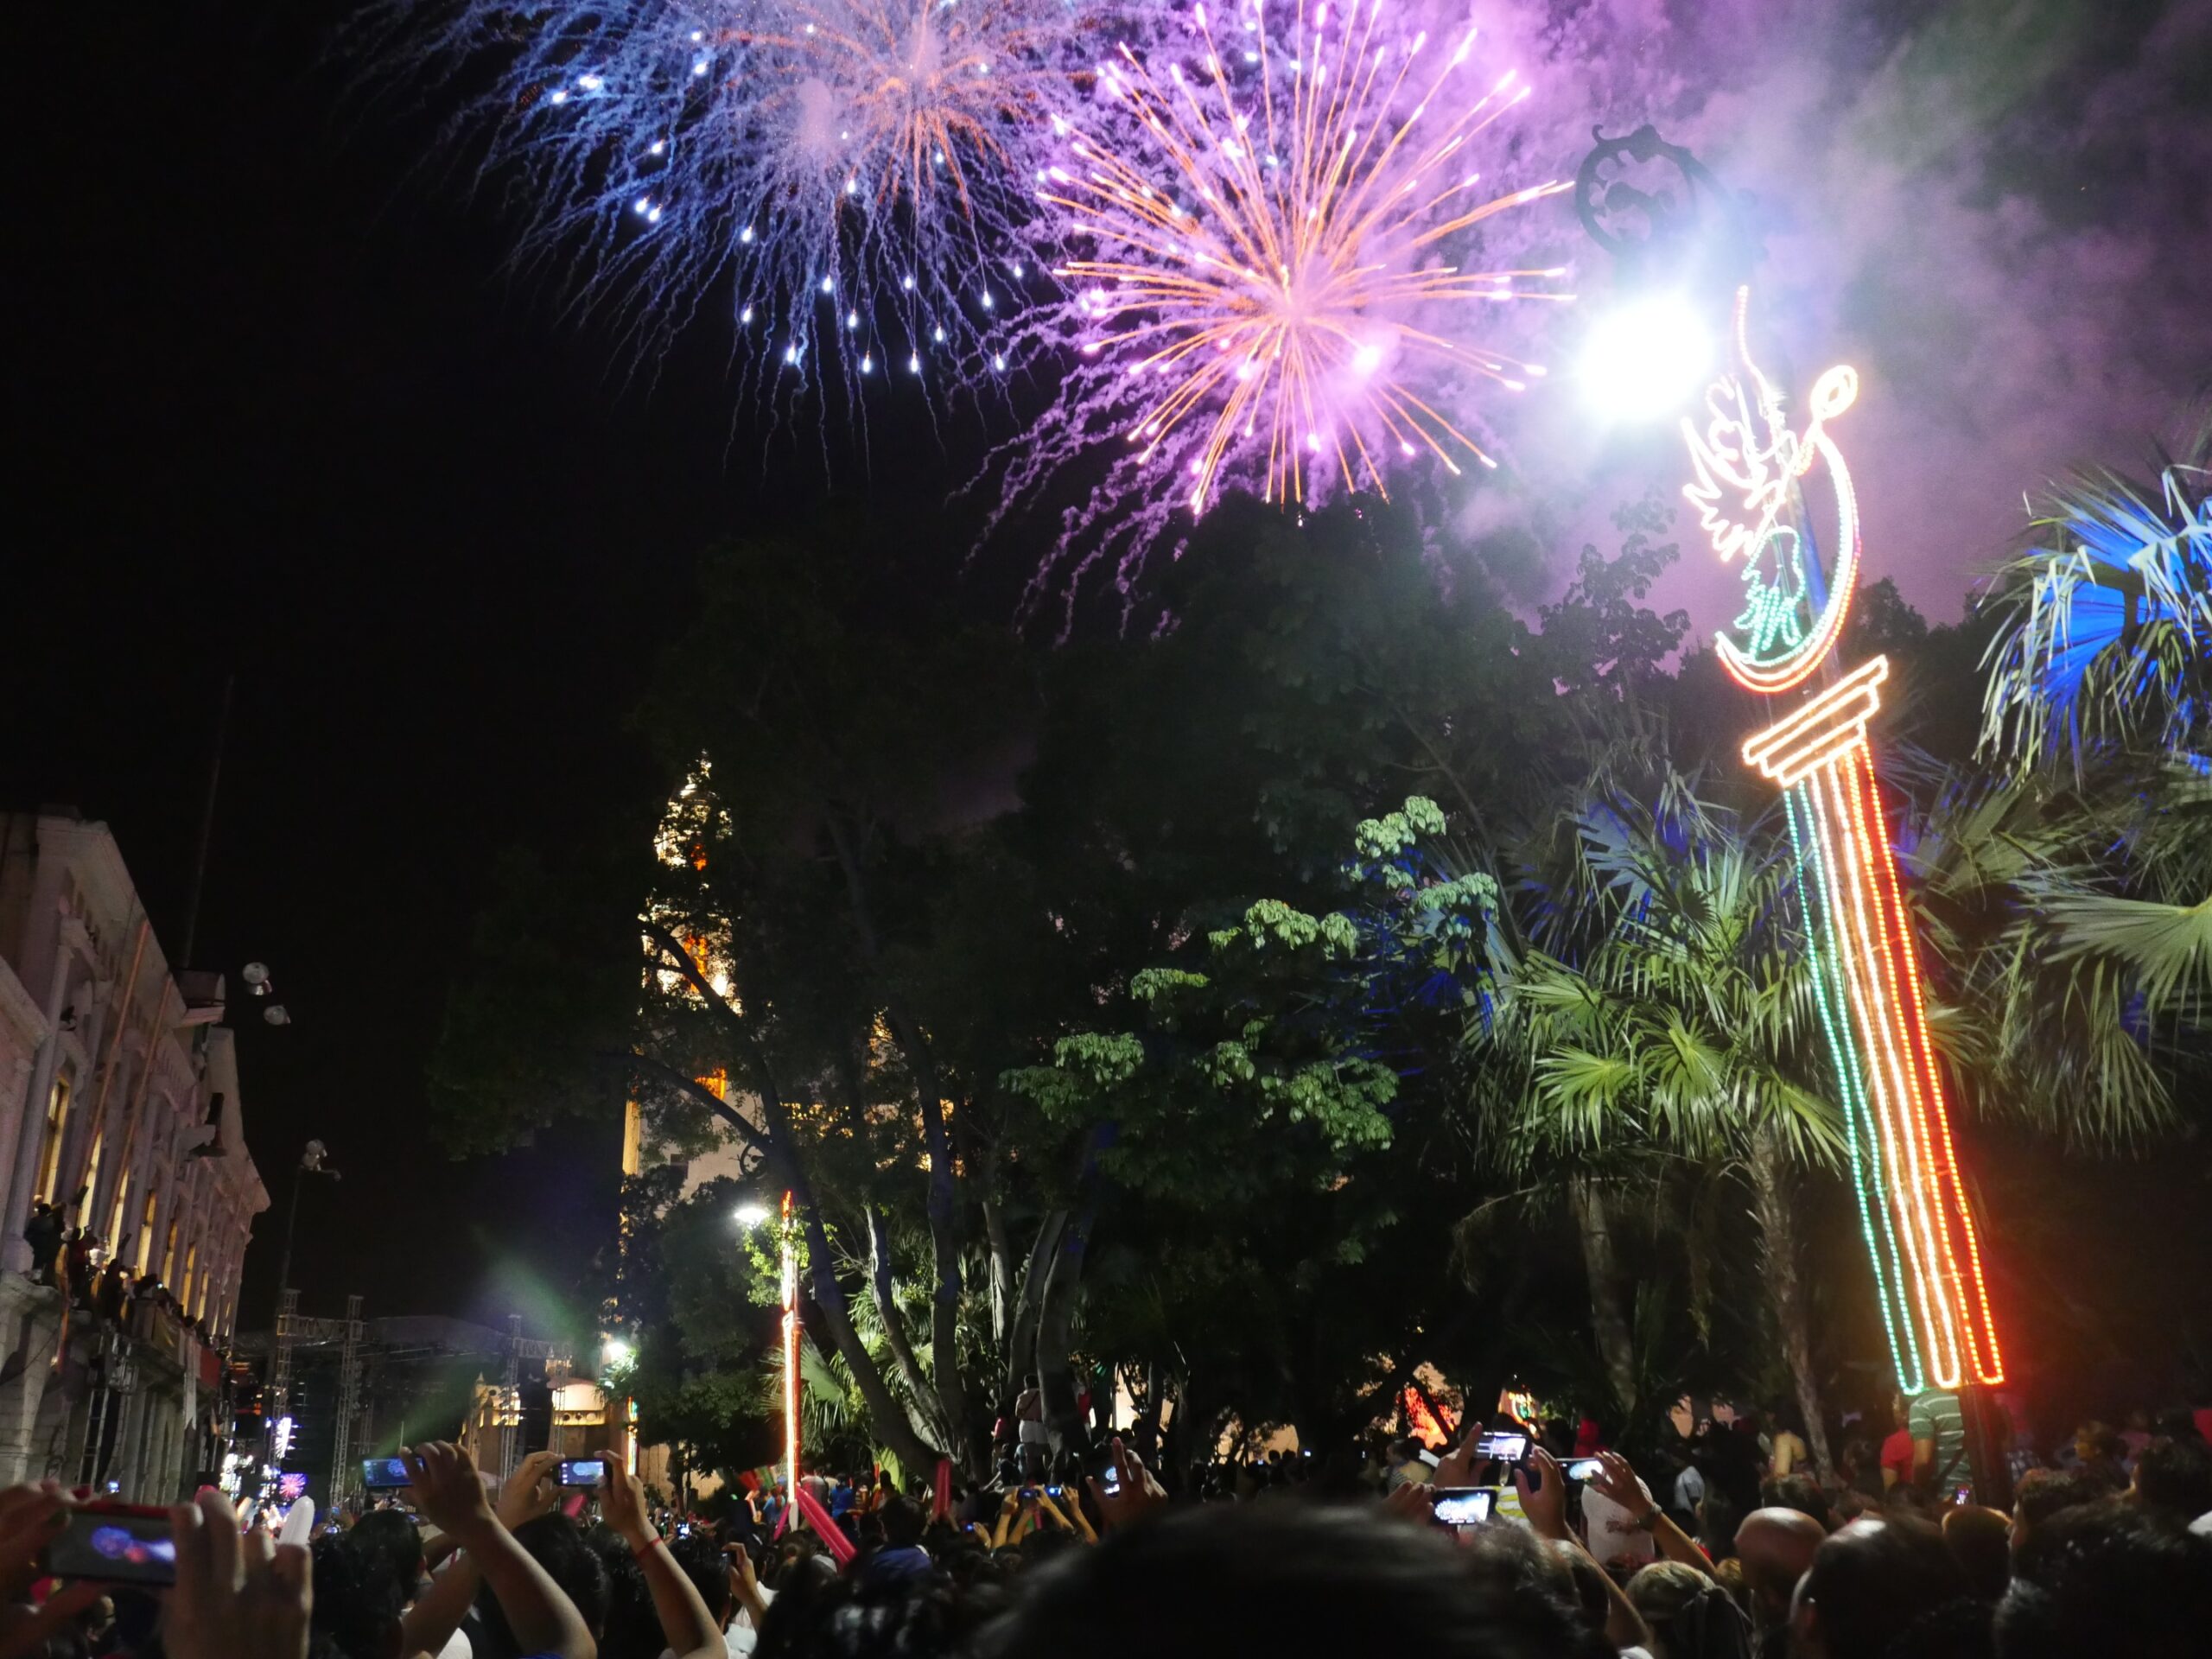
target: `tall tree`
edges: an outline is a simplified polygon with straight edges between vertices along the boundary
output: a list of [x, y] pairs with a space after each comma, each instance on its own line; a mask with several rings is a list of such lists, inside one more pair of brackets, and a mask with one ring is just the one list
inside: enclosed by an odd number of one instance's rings
[[1789, 851], [1769, 830], [1696, 794], [1690, 783], [1633, 741], [1600, 751], [1590, 773], [1523, 842], [1504, 882], [1513, 901], [1492, 953], [1497, 975], [1470, 1038], [1508, 1063], [1485, 1074], [1476, 1103], [1503, 1127], [1508, 1155], [1521, 1170], [1562, 1169], [1588, 1264], [1594, 1329], [1623, 1413], [1637, 1411], [1628, 1319], [1612, 1244], [1607, 1193], [1678, 1163], [1712, 1180], [1744, 1169], [1764, 1249], [1763, 1286], [1820, 1468], [1829, 1467], [1794, 1190], [1798, 1168], [1834, 1168], [1844, 1148], [1840, 1116], [1826, 1095], [1813, 987], [1792, 906]]

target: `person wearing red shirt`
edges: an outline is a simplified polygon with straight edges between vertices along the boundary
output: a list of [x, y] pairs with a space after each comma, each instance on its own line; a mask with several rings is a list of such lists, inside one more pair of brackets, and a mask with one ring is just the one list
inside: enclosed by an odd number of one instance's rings
[[1885, 1493], [1900, 1484], [1910, 1484], [1914, 1474], [1915, 1450], [1911, 1434], [1907, 1425], [1904, 1402], [1900, 1394], [1892, 1394], [1892, 1412], [1896, 1428], [1882, 1443], [1879, 1456], [1883, 1489]]

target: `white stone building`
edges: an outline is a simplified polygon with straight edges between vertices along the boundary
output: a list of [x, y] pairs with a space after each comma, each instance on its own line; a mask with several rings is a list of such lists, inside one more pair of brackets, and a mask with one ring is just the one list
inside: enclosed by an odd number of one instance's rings
[[[0, 814], [0, 1485], [44, 1477], [110, 1488], [137, 1502], [170, 1502], [209, 1461], [229, 1427], [221, 1413], [219, 1360], [235, 1322], [239, 1273], [251, 1223], [270, 1199], [244, 1144], [233, 1033], [216, 1024], [223, 1012], [220, 978], [171, 969], [106, 825], [50, 810]], [[83, 1233], [56, 1268], [37, 1271], [26, 1230], [40, 1205], [60, 1207], [59, 1225]], [[112, 1263], [124, 1269], [111, 1284], [102, 1281]]]

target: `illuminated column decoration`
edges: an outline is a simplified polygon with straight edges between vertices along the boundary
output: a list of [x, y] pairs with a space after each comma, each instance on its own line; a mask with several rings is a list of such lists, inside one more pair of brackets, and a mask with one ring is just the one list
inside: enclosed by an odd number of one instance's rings
[[803, 1523], [797, 1505], [799, 1486], [799, 1440], [800, 1332], [798, 1300], [798, 1279], [791, 1193], [786, 1192], [782, 1198], [780, 1223], [782, 1332], [784, 1368], [785, 1459], [786, 1477], [786, 1512], [791, 1529]]
[[[1846, 673], [1744, 744], [1745, 759], [1783, 789], [1814, 952], [1817, 1003], [1846, 1116], [1854, 1190], [1882, 1315], [1904, 1390], [2000, 1382], [2004, 1376], [1973, 1219], [1952, 1143], [1942, 1084], [1925, 1018], [1922, 976], [1879, 798], [1866, 732], [1889, 668], [1879, 657]], [[1742, 556], [1747, 602], [1717, 653], [1738, 683], [1770, 696], [1800, 687], [1832, 658], [1855, 585], [1859, 553], [1858, 515], [1847, 468], [1824, 427], [1855, 401], [1858, 379], [1849, 368], [1831, 368], [1816, 381], [1806, 432], [1789, 429], [1777, 396], [1751, 359], [1745, 331], [1748, 289], [1738, 293], [1735, 341], [1740, 367], [1707, 389], [1706, 427], [1682, 423], [1696, 477], [1683, 491], [1723, 559]], [[1805, 534], [1801, 480], [1816, 461], [1826, 467], [1835, 500], [1837, 539], [1823, 592], [1817, 554]]]

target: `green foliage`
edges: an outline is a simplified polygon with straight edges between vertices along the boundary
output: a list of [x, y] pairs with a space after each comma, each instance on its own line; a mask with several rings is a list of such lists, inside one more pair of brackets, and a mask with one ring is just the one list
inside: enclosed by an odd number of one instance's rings
[[1469, 1029], [1474, 1045], [1503, 1062], [1489, 1106], [1514, 1169], [1592, 1163], [1646, 1149], [1707, 1162], [1737, 1156], [1759, 1126], [1775, 1128], [1802, 1162], [1833, 1167], [1843, 1154], [1840, 1115], [1829, 1098], [1809, 967], [1793, 905], [1794, 865], [1770, 819], [1746, 821], [1695, 791], [1661, 760], [1631, 787], [1609, 763], [1569, 797], [1514, 855], [1514, 910], [1497, 944], [1493, 995]]
[[2153, 767], [2128, 785], [2121, 771], [2098, 769], [2079, 788], [2053, 772], [1988, 779], [1951, 770], [1933, 775], [1901, 852], [1933, 973], [1948, 1005], [1932, 1026], [1971, 1104], [1991, 1118], [2013, 1119], [2077, 1147], [2133, 1147], [2178, 1126], [2176, 1081], [2203, 1068], [2190, 1033], [2202, 1027], [2202, 987], [2212, 966], [2204, 956], [2200, 907], [2129, 896], [2211, 884], [2191, 843], [2212, 831], [2212, 790], [2188, 772]]
[[1372, 1054], [1377, 1010], [1402, 997], [1408, 966], [1471, 968], [1496, 900], [1495, 883], [1479, 874], [1427, 884], [1417, 880], [1424, 837], [1441, 836], [1445, 817], [1433, 803], [1416, 798], [1388, 818], [1363, 822], [1355, 837], [1361, 856], [1344, 865], [1343, 884], [1361, 907], [1315, 914], [1275, 899], [1248, 904], [1238, 923], [1207, 933], [1204, 970], [1153, 966], [1131, 976], [1131, 994], [1147, 1018], [1144, 1033], [1081, 1033], [1059, 1039], [1052, 1065], [1009, 1071], [1004, 1083], [1060, 1122], [1112, 1126], [1111, 1138], [1096, 1157], [1116, 1181], [1198, 1205], [1251, 1193], [1258, 1181], [1326, 1188], [1343, 1179], [1350, 1155], [1390, 1146], [1399, 1075]]

